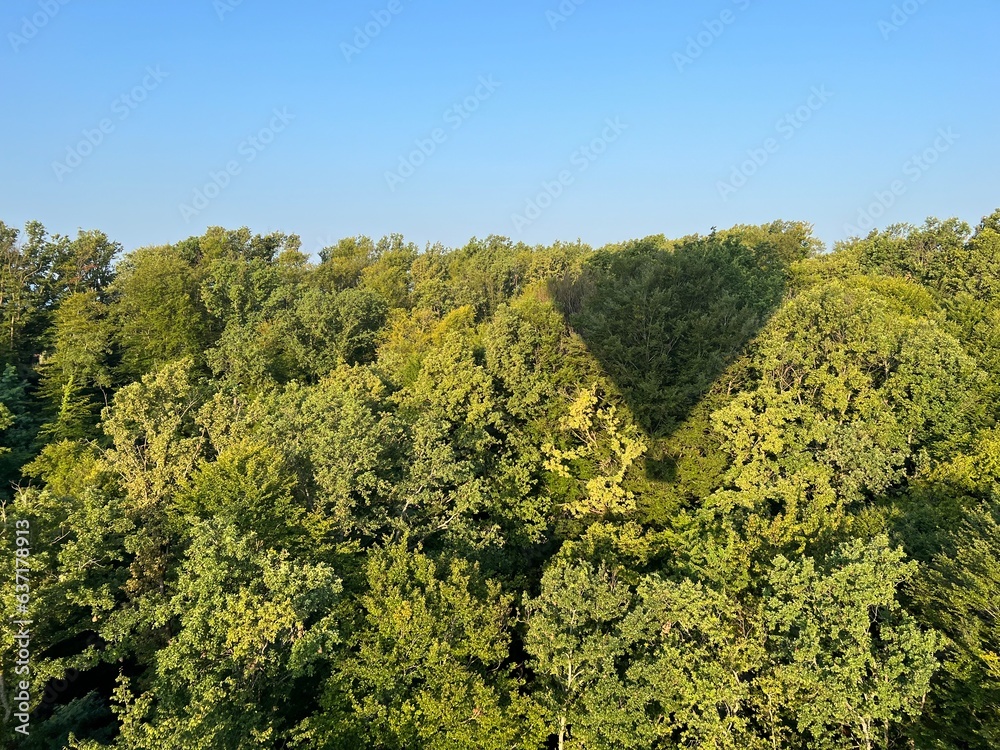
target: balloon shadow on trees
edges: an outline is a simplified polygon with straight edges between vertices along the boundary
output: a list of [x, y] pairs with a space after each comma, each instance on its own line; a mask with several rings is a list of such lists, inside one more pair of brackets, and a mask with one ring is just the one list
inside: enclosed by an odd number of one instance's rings
[[675, 464], [659, 447], [673, 434], [763, 327], [781, 303], [787, 287], [789, 264], [814, 252], [816, 244], [803, 225], [779, 223], [771, 226], [742, 228], [670, 242], [660, 235], [595, 252], [576, 276], [551, 283], [550, 292], [568, 322], [581, 337], [619, 391], [652, 444], [646, 459], [647, 479], [672, 481]]

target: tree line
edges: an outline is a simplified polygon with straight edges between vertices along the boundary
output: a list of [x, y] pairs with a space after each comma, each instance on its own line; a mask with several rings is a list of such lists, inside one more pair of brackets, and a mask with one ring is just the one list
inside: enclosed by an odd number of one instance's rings
[[[4, 722], [5, 746], [31, 748], [621, 749], [993, 748], [1000, 744], [1000, 221], [1000, 210], [972, 227], [956, 219], [890, 227], [825, 249], [805, 223], [780, 221], [672, 239], [659, 235], [594, 249], [580, 242], [533, 247], [494, 235], [459, 248], [417, 247], [400, 236], [347, 238], [310, 259], [296, 236], [216, 228], [173, 245], [125, 250], [98, 230], [59, 237], [33, 221], [21, 231], [0, 223], [0, 677], [9, 696], [22, 679], [31, 683], [30, 735]], [[22, 600], [14, 586], [19, 530], [30, 526], [30, 596]], [[15, 672], [18, 620], [31, 619], [30, 673]]]

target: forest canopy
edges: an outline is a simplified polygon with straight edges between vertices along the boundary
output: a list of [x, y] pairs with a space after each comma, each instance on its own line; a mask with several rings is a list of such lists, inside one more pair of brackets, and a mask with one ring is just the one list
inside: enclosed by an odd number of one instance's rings
[[[417, 247], [400, 236], [346, 238], [311, 259], [296, 236], [217, 228], [175, 244], [126, 250], [99, 230], [53, 236], [36, 221], [19, 230], [0, 223], [0, 636], [4, 747], [141, 750], [259, 748], [540, 750], [1000, 748], [1000, 209], [974, 227], [955, 219], [889, 227], [826, 249], [805, 223], [779, 221], [672, 239], [659, 235], [594, 249], [580, 242], [533, 247], [494, 235], [459, 248]], [[20, 685], [27, 685], [30, 719], [18, 721]]]

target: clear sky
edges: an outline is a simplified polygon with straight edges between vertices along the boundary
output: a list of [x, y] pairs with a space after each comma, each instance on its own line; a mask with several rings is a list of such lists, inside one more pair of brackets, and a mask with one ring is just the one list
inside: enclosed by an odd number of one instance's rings
[[770, 0], [654, 1], [568, 0], [340, 0], [172, 0], [4, 0], [0, 9], [0, 220], [18, 226], [35, 218], [57, 233], [99, 228], [128, 247], [177, 241], [214, 225], [298, 233], [310, 252], [347, 235], [401, 233], [409, 240], [459, 246], [473, 236], [504, 235], [531, 243], [581, 239], [594, 245], [662, 232], [674, 236], [778, 218], [814, 222], [818, 236], [830, 245], [870, 218], [878, 226], [954, 215], [973, 222], [1000, 205], [1000, 3], [996, 0]]

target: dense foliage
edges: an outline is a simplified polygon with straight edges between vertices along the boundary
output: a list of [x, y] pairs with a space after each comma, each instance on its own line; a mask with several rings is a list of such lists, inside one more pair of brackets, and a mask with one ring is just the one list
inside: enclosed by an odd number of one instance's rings
[[[399, 237], [345, 239], [310, 261], [295, 236], [217, 229], [172, 246], [124, 250], [99, 231], [52, 237], [36, 222], [19, 231], [0, 224], [0, 635], [5, 746], [31, 748], [210, 748], [533, 749], [996, 748], [1000, 735], [1000, 210], [974, 229], [956, 220], [890, 228], [825, 251], [801, 222], [746, 226], [673, 240], [657, 236], [594, 250], [579, 243], [532, 248], [493, 236], [457, 250], [415, 247]], [[18, 734], [8, 701], [24, 679], [31, 683], [30, 735]], [[19, 528], [30, 527], [30, 595], [15, 587]], [[15, 671], [19, 624], [30, 617], [30, 673]]]

